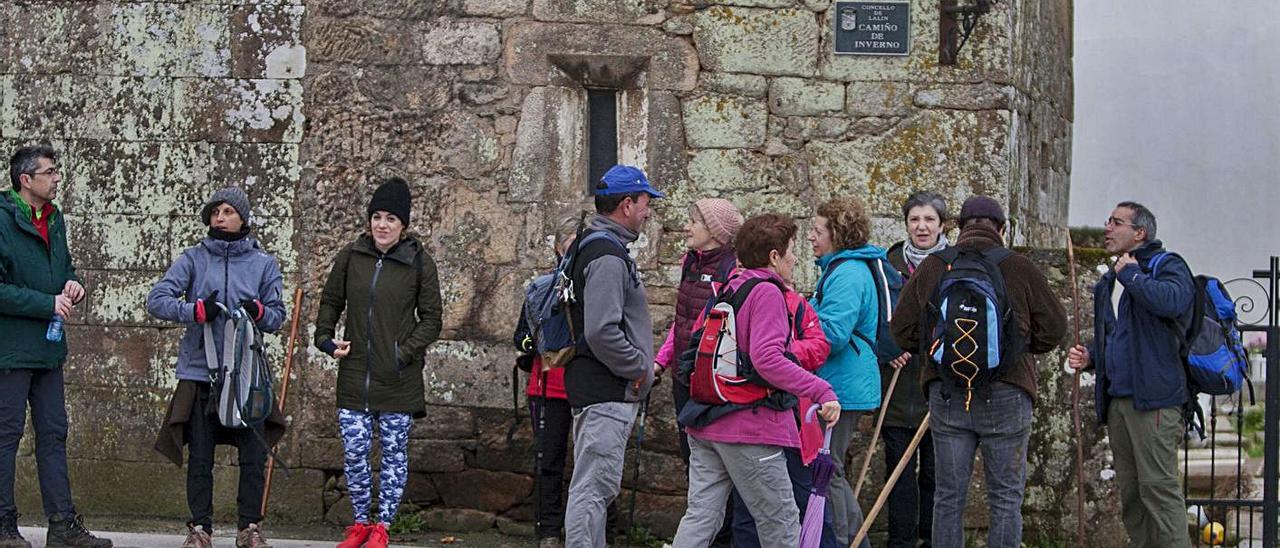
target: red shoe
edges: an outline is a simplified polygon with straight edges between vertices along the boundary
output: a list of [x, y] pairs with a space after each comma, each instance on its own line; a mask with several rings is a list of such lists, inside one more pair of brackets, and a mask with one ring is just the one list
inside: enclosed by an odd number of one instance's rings
[[362, 523], [356, 523], [346, 528], [345, 539], [339, 544], [337, 548], [359, 548], [364, 545], [374, 527], [370, 525]]
[[365, 548], [387, 548], [389, 541], [388, 533], [386, 529], [386, 525], [382, 523], [378, 523], [368, 527], [370, 531]]

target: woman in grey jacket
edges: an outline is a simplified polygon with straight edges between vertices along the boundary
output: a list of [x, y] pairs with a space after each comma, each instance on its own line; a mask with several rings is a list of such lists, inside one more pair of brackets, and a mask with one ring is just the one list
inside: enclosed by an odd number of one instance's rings
[[[202, 206], [201, 219], [209, 227], [208, 236], [184, 252], [152, 288], [147, 298], [147, 311], [158, 319], [180, 323], [187, 327], [181, 342], [177, 365], [178, 384], [165, 421], [166, 428], [180, 428], [188, 450], [187, 499], [191, 515], [185, 547], [202, 548], [211, 546], [214, 443], [235, 444], [239, 454], [238, 533], [236, 543], [237, 548], [269, 548], [259, 528], [267, 447], [260, 435], [248, 429], [223, 428], [209, 403], [212, 384], [204, 346], [204, 324], [210, 324], [216, 349], [222, 346], [224, 322], [214, 321], [225, 310], [243, 309], [263, 332], [276, 332], [282, 324], [286, 313], [282, 300], [282, 275], [276, 259], [264, 251], [250, 234], [251, 210], [247, 194], [239, 188], [230, 187], [218, 191]], [[278, 440], [283, 431], [269, 432], [265, 438]], [[162, 430], [159, 450], [168, 433]]]

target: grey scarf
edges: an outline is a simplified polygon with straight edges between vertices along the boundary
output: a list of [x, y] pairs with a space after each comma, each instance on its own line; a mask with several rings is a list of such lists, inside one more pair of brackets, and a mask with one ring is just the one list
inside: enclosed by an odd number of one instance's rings
[[914, 246], [910, 237], [904, 241], [903, 252], [905, 260], [910, 266], [913, 271], [927, 256], [948, 246], [948, 241], [945, 234], [940, 234], [937, 244], [930, 249], [922, 250]]

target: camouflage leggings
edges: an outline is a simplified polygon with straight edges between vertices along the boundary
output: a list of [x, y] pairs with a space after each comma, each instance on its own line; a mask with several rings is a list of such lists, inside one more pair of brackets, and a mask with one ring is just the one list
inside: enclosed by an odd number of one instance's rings
[[397, 511], [407, 480], [407, 446], [412, 419], [410, 414], [399, 413], [367, 412], [339, 408], [338, 416], [344, 447], [344, 468], [356, 523], [371, 523], [369, 516], [372, 493], [372, 475], [369, 459], [371, 453], [374, 421], [378, 423], [382, 460], [379, 481], [380, 485], [378, 522], [391, 523]]

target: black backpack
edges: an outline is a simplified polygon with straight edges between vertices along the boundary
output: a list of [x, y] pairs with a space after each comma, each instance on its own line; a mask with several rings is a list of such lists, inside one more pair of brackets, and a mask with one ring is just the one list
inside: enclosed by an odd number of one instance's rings
[[[872, 275], [875, 287], [878, 310], [877, 332], [874, 341], [855, 329], [851, 334], [862, 340], [875, 350], [879, 364], [887, 363], [901, 356], [903, 351], [894, 340], [891, 334], [890, 325], [893, 311], [896, 307], [904, 282], [902, 275], [886, 259], [857, 259], [866, 263]], [[825, 282], [840, 264], [856, 259], [848, 258], [841, 258], [833, 261], [819, 280], [816, 287], [814, 297], [820, 307], [823, 300]], [[850, 345], [856, 354], [860, 352], [859, 347], [850, 340]]]
[[943, 393], [949, 395], [955, 387], [966, 391], [965, 408], [968, 412], [974, 390], [989, 391], [991, 382], [1019, 358], [1025, 346], [1015, 315], [1008, 298], [1004, 279], [999, 265], [1014, 254], [1008, 248], [996, 247], [983, 251], [970, 248], [951, 247], [931, 254], [945, 263], [946, 269], [930, 299], [922, 329], [929, 329], [927, 337], [922, 337], [923, 351], [936, 369], [941, 380]]

